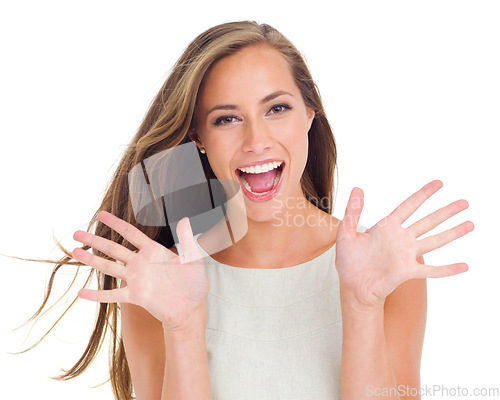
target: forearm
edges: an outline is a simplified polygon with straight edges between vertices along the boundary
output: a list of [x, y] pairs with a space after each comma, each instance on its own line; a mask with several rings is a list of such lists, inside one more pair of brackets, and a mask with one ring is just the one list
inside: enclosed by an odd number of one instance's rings
[[[162, 395], [162, 400], [178, 400], [191, 399], [210, 400], [212, 399], [208, 368], [208, 363], [205, 338], [206, 320], [204, 324], [203, 321], [194, 323], [192, 327], [181, 332], [172, 332], [164, 329], [165, 347], [166, 356]], [[203, 320], [203, 316], [199, 319]]]
[[367, 310], [357, 306], [348, 292], [343, 292], [341, 288], [342, 319], [343, 327], [343, 337], [341, 367], [341, 386], [342, 400], [381, 399], [398, 399], [396, 384], [385, 340], [384, 325], [384, 311], [383, 307]]

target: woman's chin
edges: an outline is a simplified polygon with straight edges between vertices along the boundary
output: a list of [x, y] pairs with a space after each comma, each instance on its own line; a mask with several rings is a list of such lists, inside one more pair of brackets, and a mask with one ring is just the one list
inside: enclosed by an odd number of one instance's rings
[[279, 209], [277, 209], [275, 205], [273, 206], [274, 201], [269, 202], [256, 204], [252, 202], [246, 202], [246, 208], [247, 220], [255, 222], [274, 222], [279, 223], [279, 218], [276, 217], [279, 213]]

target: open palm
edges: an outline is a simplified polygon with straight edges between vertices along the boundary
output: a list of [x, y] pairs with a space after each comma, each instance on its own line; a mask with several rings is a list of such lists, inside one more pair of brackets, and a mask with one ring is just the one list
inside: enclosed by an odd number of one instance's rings
[[120, 234], [129, 242], [139, 249], [136, 253], [113, 241], [82, 231], [75, 232], [74, 239], [102, 252], [114, 259], [123, 262], [125, 265], [94, 255], [80, 248], [73, 249], [73, 257], [103, 273], [125, 281], [128, 286], [117, 289], [107, 290], [98, 290], [82, 289], [78, 294], [80, 298], [106, 303], [131, 303], [141, 306], [163, 323], [166, 329], [174, 330], [180, 329], [188, 322], [191, 315], [205, 306], [209, 288], [209, 282], [201, 252], [194, 240], [188, 217], [183, 219], [178, 224], [176, 230], [184, 255], [179, 256], [150, 238], [134, 226], [106, 211], [101, 211], [98, 215], [98, 219]]
[[357, 232], [356, 228], [364, 205], [364, 196], [361, 189], [354, 188], [349, 199], [344, 218], [337, 234], [336, 249], [336, 266], [342, 286], [351, 292], [360, 304], [368, 307], [382, 305], [387, 296], [406, 280], [417, 278], [437, 278], [455, 275], [467, 271], [467, 264], [461, 263], [435, 267], [419, 263], [417, 257], [443, 246], [472, 231], [475, 227], [470, 220], [446, 231], [418, 240], [416, 239], [469, 206], [466, 200], [459, 200], [428, 215], [405, 229], [401, 226], [427, 199], [442, 187], [442, 181], [436, 180], [429, 183], [404, 201], [390, 214], [365, 232]]

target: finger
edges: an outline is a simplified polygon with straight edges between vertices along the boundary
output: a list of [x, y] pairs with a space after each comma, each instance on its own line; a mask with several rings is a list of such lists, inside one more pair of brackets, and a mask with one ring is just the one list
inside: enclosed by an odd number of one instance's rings
[[347, 234], [355, 234], [357, 230], [356, 229], [359, 222], [360, 216], [364, 206], [364, 193], [362, 189], [357, 187], [354, 187], [351, 192], [350, 197], [347, 204], [345, 214], [342, 223], [346, 230]]
[[152, 241], [150, 238], [134, 226], [110, 213], [106, 211], [101, 211], [97, 214], [97, 218], [102, 222], [114, 230], [118, 233], [130, 243], [139, 249], [147, 247]]
[[466, 200], [458, 200], [438, 210], [416, 222], [407, 228], [409, 230], [414, 234], [415, 238], [417, 238], [433, 229], [451, 217], [468, 208], [470, 206]]
[[192, 230], [190, 223], [189, 218], [186, 217], [179, 221], [176, 228], [176, 232], [179, 239], [179, 242], [183, 252], [183, 256], [181, 258], [181, 264], [201, 259], [202, 255], [200, 250], [195, 242], [193, 235]]
[[434, 180], [424, 186], [418, 191], [409, 197], [398, 206], [390, 215], [392, 216], [401, 223], [407, 220], [426, 200], [436, 192], [443, 186], [443, 182], [439, 180]]
[[438, 234], [427, 237], [423, 239], [417, 241], [418, 249], [420, 254], [424, 254], [441, 247], [461, 237], [470, 232], [474, 229], [474, 224], [470, 221], [466, 221], [466, 222]]
[[88, 232], [82, 231], [76, 231], [73, 236], [73, 239], [80, 242], [88, 245], [93, 248], [98, 250], [114, 259], [119, 260], [127, 264], [130, 259], [134, 256], [134, 252], [119, 244], [110, 240], [101, 237]]
[[78, 293], [78, 297], [84, 299], [97, 302], [104, 303], [129, 303], [128, 296], [128, 288], [122, 288], [107, 290], [101, 290], [81, 289]]
[[75, 248], [72, 253], [75, 259], [82, 262], [87, 265], [92, 267], [107, 275], [112, 276], [119, 279], [126, 280], [126, 267], [120, 265], [116, 263], [93, 254], [80, 248]]
[[419, 264], [416, 274], [414, 278], [439, 278], [451, 276], [459, 274], [467, 271], [469, 266], [465, 263], [456, 263], [451, 265], [441, 266], [435, 266], [425, 265]]

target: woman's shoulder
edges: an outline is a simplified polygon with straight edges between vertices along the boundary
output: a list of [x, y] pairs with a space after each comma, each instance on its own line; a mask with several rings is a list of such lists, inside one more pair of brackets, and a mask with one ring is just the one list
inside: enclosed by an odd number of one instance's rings
[[[313, 235], [321, 242], [325, 242], [325, 246], [332, 245], [336, 242], [338, 231], [343, 221], [334, 216], [322, 211], [320, 211], [312, 221], [315, 229], [313, 229]], [[362, 224], [358, 224], [357, 229], [358, 232], [364, 232], [369, 229]]]
[[318, 247], [323, 250], [332, 247], [336, 240], [338, 231], [342, 222], [342, 221], [332, 215], [320, 210], [308, 217], [308, 231], [303, 233], [308, 236], [311, 243], [315, 243], [314, 247]]

